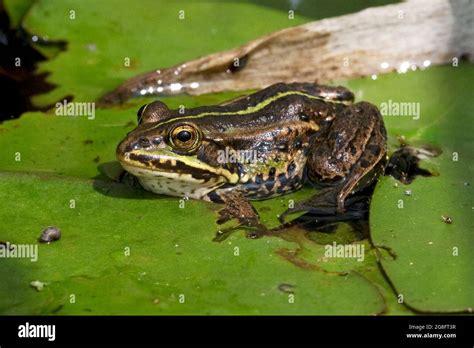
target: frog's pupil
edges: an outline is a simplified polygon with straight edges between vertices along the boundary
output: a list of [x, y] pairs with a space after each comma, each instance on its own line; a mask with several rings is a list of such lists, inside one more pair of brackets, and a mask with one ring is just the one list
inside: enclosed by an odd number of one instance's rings
[[190, 140], [191, 138], [192, 137], [190, 132], [183, 130], [184, 131], [180, 131], [177, 135], [177, 139], [182, 142], [186, 142]]

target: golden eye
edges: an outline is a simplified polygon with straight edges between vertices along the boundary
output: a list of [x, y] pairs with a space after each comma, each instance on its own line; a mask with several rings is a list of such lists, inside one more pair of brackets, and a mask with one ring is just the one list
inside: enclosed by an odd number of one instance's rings
[[179, 152], [184, 152], [189, 153], [197, 149], [200, 144], [201, 138], [201, 134], [197, 127], [193, 125], [189, 124], [183, 124], [175, 127], [170, 131], [169, 136], [169, 140], [172, 147]]

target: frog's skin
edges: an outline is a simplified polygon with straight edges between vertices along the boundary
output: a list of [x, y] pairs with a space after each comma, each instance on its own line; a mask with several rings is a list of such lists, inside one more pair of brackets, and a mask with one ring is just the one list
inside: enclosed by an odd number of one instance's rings
[[[144, 189], [160, 194], [206, 200], [226, 204], [221, 211], [218, 224], [236, 218], [241, 226], [262, 227], [249, 200], [270, 198], [296, 190], [306, 183], [318, 184], [327, 187], [310, 199], [285, 212], [282, 216], [298, 211], [324, 211], [334, 214], [343, 213], [346, 196], [370, 184], [378, 175], [378, 166], [386, 157], [386, 133], [381, 115], [375, 106], [366, 102], [352, 103], [354, 94], [342, 87], [330, 87], [307, 83], [276, 84], [250, 95], [216, 106], [207, 106], [181, 110], [171, 110], [159, 100], [144, 106], [138, 111], [139, 125], [117, 147], [117, 157], [124, 169], [136, 177]], [[228, 157], [222, 155], [228, 153], [248, 153], [252, 161]]]

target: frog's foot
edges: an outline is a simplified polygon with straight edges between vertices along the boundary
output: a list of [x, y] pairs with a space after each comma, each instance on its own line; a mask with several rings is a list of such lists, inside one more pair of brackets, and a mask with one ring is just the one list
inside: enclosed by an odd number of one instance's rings
[[228, 237], [234, 231], [242, 229], [248, 230], [247, 236], [250, 238], [257, 238], [263, 235], [267, 232], [267, 228], [262, 224], [260, 223], [258, 213], [248, 200], [239, 193], [237, 192], [230, 192], [220, 197], [226, 206], [219, 211], [219, 217], [217, 221], [218, 224], [223, 224], [231, 220], [236, 219], [239, 225], [220, 230], [214, 240], [220, 241]]
[[280, 223], [284, 224], [285, 222], [286, 216], [299, 212], [310, 212], [315, 215], [326, 216], [336, 215], [338, 211], [336, 201], [338, 192], [336, 188], [330, 187], [322, 190], [315, 195], [308, 199], [308, 200], [296, 203], [294, 207], [288, 209], [279, 216]]
[[222, 224], [228, 221], [233, 219], [237, 219], [241, 224], [246, 225], [250, 225], [254, 224], [259, 221], [258, 213], [248, 200], [239, 193], [237, 192], [229, 192], [224, 195], [219, 196], [225, 205], [225, 207], [219, 211], [219, 218], [217, 221], [218, 224]]
[[290, 222], [316, 221], [320, 223], [338, 222], [365, 219], [368, 211], [368, 207], [370, 196], [373, 190], [373, 185], [358, 192], [357, 194], [351, 195], [343, 201], [342, 212], [337, 203], [340, 190], [340, 186], [325, 189], [307, 200], [296, 204], [294, 208], [288, 209], [278, 218], [283, 225], [279, 227], [284, 227], [285, 223], [285, 218], [289, 215], [299, 212], [306, 213]]

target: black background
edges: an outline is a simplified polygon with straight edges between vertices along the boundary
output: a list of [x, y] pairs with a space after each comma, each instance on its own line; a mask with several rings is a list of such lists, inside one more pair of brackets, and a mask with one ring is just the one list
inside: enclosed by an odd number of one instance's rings
[[[0, 318], [0, 347], [6, 348], [18, 345], [49, 346], [69, 344], [78, 344], [82, 346], [93, 344], [120, 344], [135, 345], [147, 343], [157, 345], [166, 344], [255, 344], [259, 345], [270, 344], [284, 344], [291, 347], [302, 342], [314, 346], [321, 344], [350, 346], [361, 345], [394, 345], [406, 344], [420, 346], [457, 346], [474, 347], [474, 317], [470, 316], [360, 317], [330, 317], [326, 316], [310, 317], [299, 317], [295, 316], [277, 317], [264, 316], [260, 317], [200, 316], [178, 317], [100, 317], [68, 316], [60, 317], [13, 316]], [[413, 325], [440, 324], [456, 325], [456, 330], [430, 330], [431, 333], [456, 333], [457, 338], [427, 339], [406, 339], [406, 333], [421, 332], [407, 329], [409, 324]], [[56, 324], [56, 339], [53, 343], [44, 338], [18, 338], [18, 326], [26, 323], [35, 324]]]

